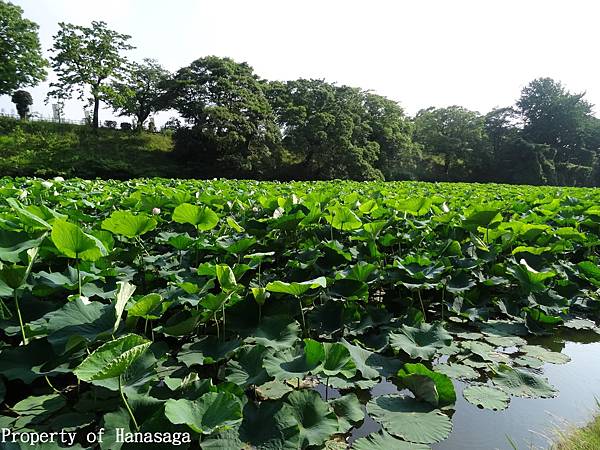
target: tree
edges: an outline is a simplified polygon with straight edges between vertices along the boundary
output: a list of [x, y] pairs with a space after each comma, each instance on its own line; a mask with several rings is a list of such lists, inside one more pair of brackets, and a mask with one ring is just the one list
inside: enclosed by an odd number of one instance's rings
[[[484, 126], [484, 118], [478, 113], [456, 105], [445, 108], [430, 108], [419, 111], [415, 118], [415, 125], [414, 140], [422, 145], [425, 151], [431, 155], [440, 155], [443, 159], [443, 178], [448, 179], [467, 179], [479, 169], [483, 161], [488, 157], [487, 150], [488, 142]], [[462, 173], [449, 174], [452, 164], [457, 169], [463, 169]]]
[[378, 143], [380, 151], [376, 166], [383, 174], [386, 180], [410, 179], [415, 178], [418, 163], [421, 157], [418, 146], [412, 140], [414, 125], [407, 119], [401, 106], [396, 102], [376, 94], [365, 92], [363, 104], [365, 111], [364, 119], [370, 129], [370, 139]]
[[54, 54], [51, 58], [51, 64], [58, 77], [58, 81], [51, 83], [51, 90], [47, 96], [61, 99], [70, 98], [74, 92], [78, 94], [78, 99], [82, 100], [88, 95], [89, 104], [93, 106], [92, 127], [98, 128], [98, 116], [100, 100], [107, 101], [115, 95], [110, 85], [109, 80], [122, 80], [127, 67], [127, 61], [119, 52], [135, 48], [128, 44], [130, 36], [118, 33], [107, 28], [107, 23], [100, 21], [93, 21], [90, 27], [86, 27], [63, 23], [59, 23], [60, 30], [54, 37], [54, 44], [51, 50]]
[[369, 124], [370, 117], [365, 106], [367, 93], [359, 89], [331, 84], [321, 80], [312, 80], [301, 79], [293, 81], [269, 83], [268, 96], [276, 114], [278, 124], [282, 132], [284, 147], [297, 162], [292, 168], [291, 174], [294, 178], [323, 179], [346, 178], [359, 180], [382, 179], [384, 174], [375, 166], [381, 153], [380, 145], [374, 137], [372, 128]]
[[177, 129], [174, 136], [176, 152], [183, 158], [192, 158], [207, 164], [216, 165], [234, 175], [247, 174], [257, 177], [272, 176], [274, 166], [279, 163], [279, 131], [276, 125], [271, 107], [262, 89], [261, 82], [248, 64], [236, 62], [228, 58], [209, 56], [195, 61], [177, 72], [168, 95], [170, 106], [176, 109], [187, 122], [188, 127], [181, 127]]
[[24, 120], [28, 117], [29, 113], [29, 108], [33, 103], [32, 95], [28, 92], [23, 90], [18, 90], [13, 93], [12, 97], [12, 101], [16, 106], [17, 111], [21, 119]]
[[549, 78], [538, 78], [529, 83], [522, 91], [517, 103], [517, 107], [524, 120], [523, 137], [532, 142], [549, 145], [557, 149], [564, 160], [576, 158], [579, 150], [585, 147], [585, 131], [587, 123], [592, 116], [592, 105], [583, 99], [585, 93], [573, 94], [566, 90], [561, 83]]
[[598, 136], [594, 129], [595, 118], [592, 113], [592, 105], [584, 99], [584, 93], [572, 94], [561, 83], [549, 78], [538, 78], [529, 83], [522, 91], [517, 103], [517, 107], [524, 123], [523, 130], [523, 138], [532, 143], [549, 145], [554, 151], [553, 162], [556, 169], [557, 182], [561, 184], [574, 185], [585, 185], [591, 182], [593, 166], [600, 150]]
[[165, 69], [155, 60], [146, 58], [141, 64], [137, 63], [132, 63], [127, 73], [122, 81], [115, 81], [112, 85], [115, 94], [111, 99], [111, 103], [114, 109], [119, 112], [119, 116], [136, 116], [137, 128], [142, 129], [144, 123], [150, 115], [166, 108], [167, 81], [171, 74]]
[[0, 94], [9, 94], [21, 87], [28, 86], [33, 86], [44, 80], [47, 74], [46, 70], [47, 62], [42, 56], [38, 33], [38, 24], [22, 17], [23, 11], [19, 6], [0, 0]]

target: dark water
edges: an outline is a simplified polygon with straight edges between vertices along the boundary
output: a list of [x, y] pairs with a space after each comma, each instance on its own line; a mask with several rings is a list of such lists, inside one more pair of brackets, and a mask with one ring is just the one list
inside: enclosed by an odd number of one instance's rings
[[[477, 408], [464, 400], [462, 391], [466, 384], [458, 381], [454, 382], [457, 393], [457, 400], [452, 418], [453, 430], [449, 438], [431, 447], [436, 450], [514, 450], [510, 443], [509, 438], [518, 449], [547, 449], [558, 431], [574, 425], [581, 426], [588, 422], [597, 410], [596, 398], [600, 401], [600, 336], [594, 333], [584, 332], [533, 340], [529, 343], [545, 346], [549, 350], [561, 352], [570, 356], [571, 362], [562, 365], [545, 364], [541, 372], [559, 392], [557, 397], [549, 399], [532, 399], [512, 397], [507, 410], [497, 412]], [[351, 432], [350, 442], [381, 429], [379, 424], [367, 416], [364, 422]], [[383, 381], [376, 386], [361, 400], [365, 402], [371, 397], [388, 394], [397, 394], [400, 390], [390, 381]], [[341, 395], [335, 390], [330, 388], [327, 393], [330, 399]], [[322, 385], [316, 388], [324, 397], [325, 390]]]

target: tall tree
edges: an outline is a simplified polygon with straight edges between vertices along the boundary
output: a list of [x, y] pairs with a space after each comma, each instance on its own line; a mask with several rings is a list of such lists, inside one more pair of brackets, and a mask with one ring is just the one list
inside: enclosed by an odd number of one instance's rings
[[166, 96], [168, 89], [168, 80], [171, 74], [155, 60], [146, 58], [142, 63], [132, 63], [123, 80], [113, 82], [112, 87], [114, 94], [111, 98], [111, 106], [118, 111], [120, 116], [134, 116], [137, 120], [137, 128], [141, 129], [144, 123], [150, 115], [166, 108]]
[[376, 166], [383, 174], [386, 180], [410, 179], [415, 178], [418, 164], [421, 157], [418, 145], [413, 142], [412, 137], [414, 127], [411, 121], [406, 117], [402, 108], [398, 103], [385, 97], [368, 92], [364, 92], [364, 99], [363, 104], [365, 112], [365, 120], [370, 129], [370, 139], [378, 143], [380, 151]]
[[585, 137], [586, 126], [592, 114], [592, 105], [583, 98], [585, 94], [574, 94], [565, 89], [561, 83], [549, 78], [538, 78], [529, 83], [522, 91], [516, 106], [523, 117], [524, 123], [523, 133], [524, 138], [532, 142], [549, 145], [558, 150], [562, 160], [577, 159], [577, 152], [586, 146]]
[[47, 62], [42, 56], [38, 33], [38, 24], [22, 17], [23, 11], [20, 7], [8, 2], [0, 0], [0, 94], [9, 94], [21, 87], [33, 86], [44, 80], [47, 74], [46, 70]]
[[12, 101], [16, 106], [17, 111], [21, 119], [24, 120], [28, 117], [29, 113], [29, 107], [33, 104], [33, 100], [31, 94], [24, 90], [18, 90], [13, 93], [12, 97]]
[[[427, 153], [441, 156], [443, 160], [443, 178], [448, 179], [465, 179], [481, 166], [481, 162], [485, 160], [488, 142], [484, 126], [484, 118], [478, 113], [456, 105], [445, 108], [430, 108], [419, 111], [415, 118], [415, 125], [414, 140], [422, 145]], [[456, 169], [461, 169], [459, 173], [451, 174], [450, 168], [453, 164]]]
[[272, 175], [272, 167], [278, 163], [279, 153], [279, 131], [276, 125], [271, 107], [263, 91], [261, 82], [248, 64], [236, 62], [229, 58], [210, 56], [195, 61], [178, 71], [169, 92], [170, 106], [176, 109], [187, 122], [189, 127], [180, 127], [175, 134], [175, 151], [181, 156], [219, 165], [221, 169], [230, 171], [235, 175], [243, 174], [260, 177]]
[[91, 27], [87, 27], [63, 23], [59, 23], [60, 30], [54, 37], [54, 44], [51, 50], [54, 54], [51, 58], [51, 64], [58, 77], [58, 81], [51, 83], [51, 90], [47, 96], [61, 99], [70, 98], [75, 92], [81, 101], [88, 95], [89, 105], [93, 105], [93, 113], [92, 126], [97, 129], [99, 121], [98, 117], [100, 100], [109, 100], [115, 95], [110, 85], [111, 80], [122, 80], [127, 67], [127, 60], [120, 52], [134, 48], [128, 43], [130, 36], [108, 29], [106, 23], [101, 21], [92, 21]]
[[[321, 80], [312, 80], [300, 79], [283, 83], [275, 82], [270, 84], [268, 97], [275, 111], [278, 123], [283, 135], [283, 145], [297, 162], [292, 169], [292, 176], [316, 179], [350, 178], [359, 180], [382, 179], [384, 175], [376, 166], [381, 151], [380, 144], [373, 136], [373, 130], [369, 123], [372, 118], [365, 107], [366, 93], [359, 89], [331, 84]], [[382, 144], [385, 138], [380, 135]]]

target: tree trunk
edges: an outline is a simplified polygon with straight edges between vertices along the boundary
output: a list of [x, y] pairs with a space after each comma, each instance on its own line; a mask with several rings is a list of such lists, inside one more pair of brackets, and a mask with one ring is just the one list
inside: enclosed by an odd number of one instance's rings
[[99, 97], [95, 96], [94, 99], [94, 107], [93, 114], [92, 127], [96, 129], [99, 127], [99, 101], [100, 103]]
[[448, 175], [449, 171], [450, 163], [450, 156], [447, 152], [445, 155], [444, 162], [444, 171], [445, 175]]

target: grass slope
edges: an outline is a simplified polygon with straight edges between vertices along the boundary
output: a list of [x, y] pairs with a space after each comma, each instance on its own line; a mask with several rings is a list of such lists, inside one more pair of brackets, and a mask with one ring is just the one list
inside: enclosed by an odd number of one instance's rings
[[47, 177], [60, 175], [66, 177], [127, 179], [137, 177], [180, 177], [184, 168], [171, 158], [172, 140], [170, 136], [158, 133], [137, 132], [108, 129], [100, 129], [95, 132], [88, 127], [76, 125], [45, 122], [22, 122], [7, 118], [0, 118], [0, 176], [38, 176]]

